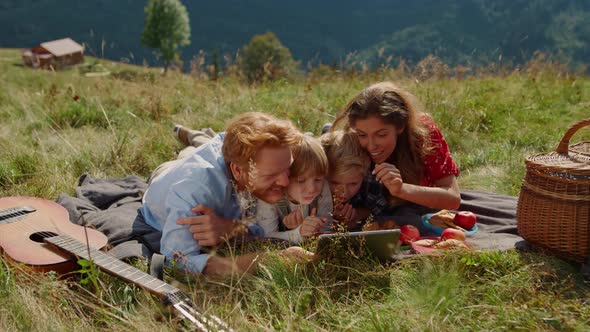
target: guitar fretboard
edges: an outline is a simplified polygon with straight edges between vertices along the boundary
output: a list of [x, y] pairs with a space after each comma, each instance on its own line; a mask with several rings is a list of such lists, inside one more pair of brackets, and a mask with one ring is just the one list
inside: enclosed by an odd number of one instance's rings
[[75, 239], [65, 235], [59, 235], [57, 236], [45, 237], [44, 241], [59, 248], [77, 256], [91, 261], [105, 271], [137, 285], [143, 288], [151, 293], [164, 299], [168, 302], [177, 310], [194, 324], [197, 329], [203, 332], [218, 331], [234, 332], [226, 323], [214, 315], [206, 315], [194, 310], [192, 302], [189, 297], [177, 288], [138, 269], [117, 259], [106, 254], [99, 250], [89, 247]]
[[65, 235], [61, 235], [45, 238], [45, 241], [86, 260], [91, 260], [97, 265], [109, 273], [135, 284], [160, 297], [180, 292], [180, 290], [161, 280], [150, 275], [99, 250], [89, 247], [75, 239]]
[[37, 211], [33, 208], [28, 206], [22, 207], [17, 207], [0, 210], [0, 224], [6, 224], [14, 222], [23, 219], [27, 214]]

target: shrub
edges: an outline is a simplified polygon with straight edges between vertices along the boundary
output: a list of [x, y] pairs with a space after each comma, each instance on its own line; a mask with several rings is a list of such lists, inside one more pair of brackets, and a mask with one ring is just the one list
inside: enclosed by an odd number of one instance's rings
[[104, 114], [99, 110], [85, 103], [79, 102], [71, 102], [60, 108], [59, 107], [51, 111], [48, 115], [52, 125], [63, 128], [64, 127], [79, 128], [86, 125], [94, 126], [100, 128], [108, 128], [108, 121]]
[[242, 50], [241, 61], [241, 67], [244, 74], [248, 79], [249, 82], [258, 82], [266, 80], [274, 80], [287, 77], [294, 72], [297, 65], [293, 59], [290, 50], [283, 45], [275, 34], [271, 32], [267, 32], [253, 37], [248, 45], [244, 46]]

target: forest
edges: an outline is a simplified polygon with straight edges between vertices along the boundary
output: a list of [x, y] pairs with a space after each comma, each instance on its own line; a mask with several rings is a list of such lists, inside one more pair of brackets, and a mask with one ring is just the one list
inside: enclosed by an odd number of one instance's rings
[[[590, 56], [590, 2], [581, 0], [500, 0], [496, 1], [472, 0], [446, 0], [394, 1], [374, 0], [363, 1], [343, 0], [281, 2], [266, 0], [243, 1], [222, 0], [218, 1], [183, 1], [188, 11], [191, 24], [191, 44], [181, 49], [185, 65], [202, 50], [208, 62], [227, 54], [233, 56], [255, 35], [273, 31], [299, 62], [302, 69], [320, 64], [335, 65], [351, 59], [374, 66], [398, 64], [401, 59], [411, 65], [431, 54], [450, 65], [478, 66], [490, 63], [523, 64], [537, 51], [545, 53], [577, 70], [584, 70]], [[48, 40], [70, 37], [86, 46], [86, 54], [117, 61], [139, 64], [159, 64], [158, 58], [151, 50], [141, 46], [140, 39], [144, 21], [144, 2], [137, 1], [93, 0], [87, 1], [55, 0], [37, 0], [29, 1], [5, 0], [0, 3], [0, 47], [17, 48], [31, 47]]]

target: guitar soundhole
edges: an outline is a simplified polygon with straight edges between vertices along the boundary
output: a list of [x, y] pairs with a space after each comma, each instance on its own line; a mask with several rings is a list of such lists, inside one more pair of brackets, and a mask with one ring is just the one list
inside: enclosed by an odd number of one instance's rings
[[32, 241], [40, 243], [44, 243], [44, 238], [54, 237], [55, 236], [59, 236], [55, 233], [51, 232], [38, 232], [31, 234], [30, 237], [29, 237]]

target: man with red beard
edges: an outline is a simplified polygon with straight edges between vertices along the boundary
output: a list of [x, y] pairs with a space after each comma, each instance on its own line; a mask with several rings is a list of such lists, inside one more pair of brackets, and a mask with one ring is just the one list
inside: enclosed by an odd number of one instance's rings
[[254, 223], [248, 223], [250, 217], [255, 212], [252, 197], [273, 204], [283, 198], [289, 181], [289, 169], [292, 162], [291, 147], [299, 143], [301, 135], [290, 121], [277, 119], [267, 114], [251, 112], [240, 115], [230, 122], [225, 133], [218, 134], [187, 157], [171, 162], [152, 179], [143, 199], [143, 205], [140, 211], [146, 223], [162, 232], [160, 252], [170, 261], [174, 261], [176, 266], [192, 273], [225, 274], [235, 271], [247, 271], [254, 267], [253, 262], [257, 255], [251, 254], [235, 257], [220, 257], [203, 252], [202, 247], [220, 244], [238, 233], [246, 232], [254, 236], [263, 236], [262, 228]]

